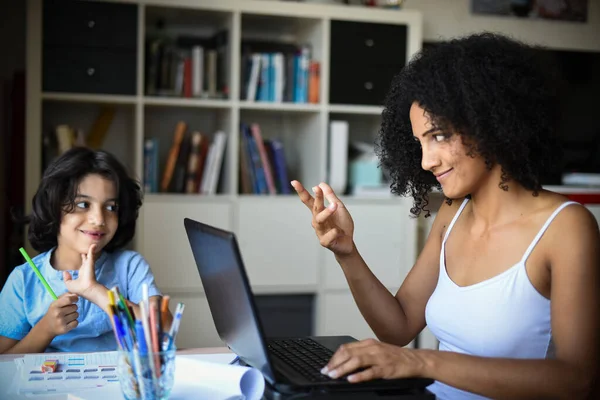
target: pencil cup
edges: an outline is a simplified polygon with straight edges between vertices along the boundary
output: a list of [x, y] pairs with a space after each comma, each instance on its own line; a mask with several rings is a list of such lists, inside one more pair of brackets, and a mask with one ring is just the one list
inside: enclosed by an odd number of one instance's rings
[[118, 374], [122, 392], [126, 400], [159, 400], [168, 399], [174, 384], [176, 349], [155, 353], [141, 354], [135, 349], [132, 351], [120, 351], [118, 362]]

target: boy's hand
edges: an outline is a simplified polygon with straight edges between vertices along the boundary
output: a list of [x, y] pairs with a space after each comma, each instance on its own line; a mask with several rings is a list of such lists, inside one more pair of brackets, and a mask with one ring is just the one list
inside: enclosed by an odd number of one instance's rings
[[66, 271], [63, 272], [63, 279], [68, 291], [81, 296], [89, 300], [98, 283], [95, 274], [95, 270], [94, 251], [96, 247], [96, 244], [92, 244], [89, 248], [87, 254], [81, 254], [82, 264], [77, 279], [72, 279], [72, 276]]
[[78, 323], [77, 319], [79, 315], [77, 311], [78, 307], [75, 303], [78, 301], [78, 296], [67, 292], [62, 295], [56, 300], [51, 303], [45, 315], [40, 321], [40, 323], [44, 324], [44, 330], [54, 337], [68, 332], [78, 326]]

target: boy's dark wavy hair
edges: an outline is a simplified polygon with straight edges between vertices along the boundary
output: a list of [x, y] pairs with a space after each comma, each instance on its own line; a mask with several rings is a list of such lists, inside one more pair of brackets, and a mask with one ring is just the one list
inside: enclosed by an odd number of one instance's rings
[[499, 34], [481, 33], [440, 43], [419, 52], [394, 79], [385, 101], [381, 127], [376, 142], [376, 150], [380, 160], [380, 166], [389, 174], [392, 192], [399, 195], [412, 195], [414, 202], [411, 212], [416, 217], [424, 210], [429, 217], [428, 195], [433, 188], [442, 189], [431, 173], [421, 168], [421, 147], [413, 137], [409, 111], [414, 102], [418, 103], [431, 118], [431, 123], [442, 131], [458, 133], [470, 148], [469, 154], [482, 156], [490, 169], [496, 163], [502, 167], [501, 189], [508, 190], [507, 181], [514, 180], [536, 195], [541, 188], [541, 175], [553, 170], [560, 154], [556, 129], [559, 112], [557, 70], [544, 58], [539, 48], [527, 45]]
[[74, 147], [54, 160], [45, 171], [37, 191], [32, 200], [32, 212], [24, 221], [29, 224], [28, 237], [31, 244], [38, 252], [45, 252], [56, 246], [63, 212], [71, 212], [75, 206], [75, 198], [78, 193], [78, 187], [83, 178], [90, 174], [98, 174], [111, 181], [115, 184], [118, 195], [117, 205], [118, 221], [118, 228], [114, 236], [104, 249], [109, 252], [122, 248], [131, 241], [135, 233], [136, 222], [142, 202], [142, 193], [138, 182], [129, 176], [124, 166], [112, 155], [105, 151], [95, 151], [91, 149], [82, 147]]

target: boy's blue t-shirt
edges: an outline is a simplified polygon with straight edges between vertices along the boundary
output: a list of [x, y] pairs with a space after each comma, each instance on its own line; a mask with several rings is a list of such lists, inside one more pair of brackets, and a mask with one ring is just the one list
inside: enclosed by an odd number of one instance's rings
[[[0, 335], [17, 340], [22, 340], [46, 313], [53, 299], [39, 280], [30, 266], [26, 263], [15, 268], [8, 278], [0, 294]], [[96, 280], [109, 289], [117, 285], [124, 297], [135, 303], [139, 303], [142, 297], [142, 284], [147, 282], [149, 289], [149, 296], [161, 295], [149, 266], [145, 259], [136, 251], [122, 250], [111, 253], [103, 252], [95, 264]], [[56, 336], [45, 351], [57, 351], [82, 352], [116, 350], [117, 346], [109, 317], [100, 307], [80, 296], [77, 302], [79, 317], [78, 326], [65, 334]], [[67, 292], [63, 277], [63, 271], [55, 270], [50, 263], [52, 249], [33, 258], [35, 264], [57, 296]], [[76, 280], [79, 271], [69, 271]]]

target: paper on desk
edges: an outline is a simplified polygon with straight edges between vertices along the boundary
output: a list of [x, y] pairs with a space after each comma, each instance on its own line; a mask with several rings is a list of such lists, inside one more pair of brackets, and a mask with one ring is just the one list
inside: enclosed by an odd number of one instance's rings
[[262, 374], [257, 369], [242, 366], [218, 364], [202, 360], [202, 356], [190, 355], [176, 357], [175, 384], [170, 399], [175, 400], [180, 400], [194, 398], [258, 400], [262, 398], [265, 383]]
[[[116, 369], [118, 352], [99, 352], [97, 353], [42, 354], [27, 354], [22, 358], [14, 359], [19, 371], [17, 375], [19, 379], [17, 392], [21, 394], [54, 394], [67, 393], [75, 389], [79, 390], [102, 387], [119, 381]], [[53, 373], [42, 373], [40, 369], [43, 362], [48, 359], [58, 359], [59, 369]]]

